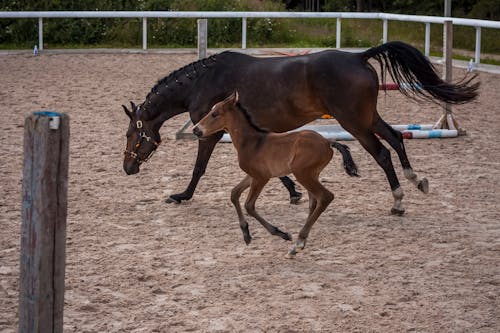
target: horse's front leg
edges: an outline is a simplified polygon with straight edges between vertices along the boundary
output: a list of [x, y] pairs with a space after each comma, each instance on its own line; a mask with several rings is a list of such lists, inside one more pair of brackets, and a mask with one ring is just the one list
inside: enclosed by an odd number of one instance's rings
[[208, 162], [214, 149], [216, 144], [218, 143], [222, 136], [224, 132], [219, 132], [203, 140], [198, 140], [198, 150], [197, 157], [193, 171], [191, 180], [188, 186], [184, 192], [176, 194], [172, 194], [166, 201], [168, 203], [180, 203], [184, 200], [188, 200], [192, 198], [197, 185], [200, 179], [203, 175], [205, 173]]
[[252, 238], [250, 234], [248, 224], [243, 215], [239, 199], [240, 199], [242, 193], [250, 186], [252, 179], [248, 174], [241, 182], [232, 189], [231, 194], [231, 200], [236, 210], [238, 216], [240, 227], [243, 233], [244, 238], [246, 245], [250, 244]]

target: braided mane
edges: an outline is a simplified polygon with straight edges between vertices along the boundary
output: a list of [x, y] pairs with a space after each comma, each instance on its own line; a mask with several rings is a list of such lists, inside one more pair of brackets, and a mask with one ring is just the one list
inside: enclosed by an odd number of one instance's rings
[[[204, 73], [216, 63], [216, 58], [220, 55], [217, 54], [188, 64], [172, 72], [168, 75], [158, 81], [147, 95], [145, 100], [140, 107], [141, 116], [145, 119], [150, 119], [155, 117], [160, 111], [159, 104], [168, 98], [167, 95], [176, 88], [186, 83], [186, 79], [190, 81], [197, 78]], [[221, 53], [222, 54], [227, 53], [228, 51]]]
[[[208, 57], [194, 62], [193, 62], [182, 67], [172, 72], [168, 75], [158, 81], [152, 89], [148, 96], [152, 93], [156, 92], [160, 86], [164, 85], [168, 85], [168, 83], [173, 82], [180, 84], [179, 77], [180, 75], [185, 74], [187, 78], [191, 79], [195, 78], [200, 74], [199, 72], [200, 68], [196, 69], [196, 66], [199, 65], [201, 66], [201, 70], [205, 69], [209, 66], [216, 62], [216, 57], [219, 55], [212, 55]], [[212, 63], [206, 63], [210, 61]]]

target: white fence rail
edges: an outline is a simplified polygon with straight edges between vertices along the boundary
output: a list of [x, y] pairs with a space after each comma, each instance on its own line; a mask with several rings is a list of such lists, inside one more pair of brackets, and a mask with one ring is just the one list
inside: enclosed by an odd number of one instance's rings
[[208, 11], [204, 12], [184, 11], [180, 12], [170, 11], [56, 11], [39, 11], [11, 12], [1, 11], [0, 18], [38, 18], [39, 32], [39, 49], [43, 50], [43, 18], [142, 18], [142, 49], [147, 50], [147, 18], [196, 18], [200, 19], [221, 18], [242, 18], [242, 48], [245, 49], [247, 44], [247, 18], [315, 18], [336, 19], [336, 48], [341, 48], [341, 19], [369, 19], [382, 20], [383, 27], [382, 40], [385, 44], [387, 40], [388, 28], [388, 21], [396, 21], [419, 22], [425, 24], [425, 55], [429, 57], [430, 45], [430, 23], [441, 24], [450, 19], [454, 25], [475, 27], [475, 62], [480, 64], [481, 46], [481, 28], [487, 28], [500, 29], [500, 21], [494, 21], [446, 17], [405, 15], [382, 13], [322, 12], [214, 12]]

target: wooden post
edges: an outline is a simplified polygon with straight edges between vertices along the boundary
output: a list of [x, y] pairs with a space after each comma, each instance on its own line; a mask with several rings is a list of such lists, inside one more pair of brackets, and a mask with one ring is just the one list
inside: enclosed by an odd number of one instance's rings
[[26, 117], [24, 129], [24, 163], [22, 193], [22, 209], [19, 310], [19, 332], [63, 332], [63, 326], [66, 226], [69, 147], [69, 116], [54, 112], [38, 112]]
[[207, 57], [207, 19], [198, 19], [197, 21], [198, 33], [198, 59], [202, 59]]

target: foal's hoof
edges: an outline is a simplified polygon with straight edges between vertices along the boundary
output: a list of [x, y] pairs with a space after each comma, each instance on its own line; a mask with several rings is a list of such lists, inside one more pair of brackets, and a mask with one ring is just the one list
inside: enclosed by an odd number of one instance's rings
[[394, 206], [391, 210], [391, 214], [394, 215], [400, 216], [404, 215], [405, 211], [405, 209], [401, 208], [394, 208]]
[[295, 192], [294, 194], [290, 196], [290, 203], [293, 204], [298, 204], [300, 200], [302, 197], [302, 193], [298, 192]]
[[296, 254], [300, 252], [305, 248], [305, 245], [306, 241], [304, 240], [300, 240], [299, 238], [296, 243], [288, 252], [285, 256], [285, 258], [290, 259], [291, 259], [295, 258]]
[[277, 228], [272, 232], [271, 232], [273, 235], [277, 235], [283, 239], [289, 241], [293, 240], [292, 239], [292, 236], [288, 233], [284, 232]]
[[294, 249], [296, 248], [293, 248], [288, 251], [288, 252], [285, 256], [286, 259], [294, 259], [297, 253], [298, 252]]
[[245, 243], [247, 244], [245, 245], [249, 245], [251, 242], [252, 238], [249, 233], [247, 234], [245, 234], [243, 235]]
[[418, 183], [417, 187], [419, 190], [426, 194], [428, 194], [429, 190], [429, 183], [427, 179], [425, 178], [424, 178]]

